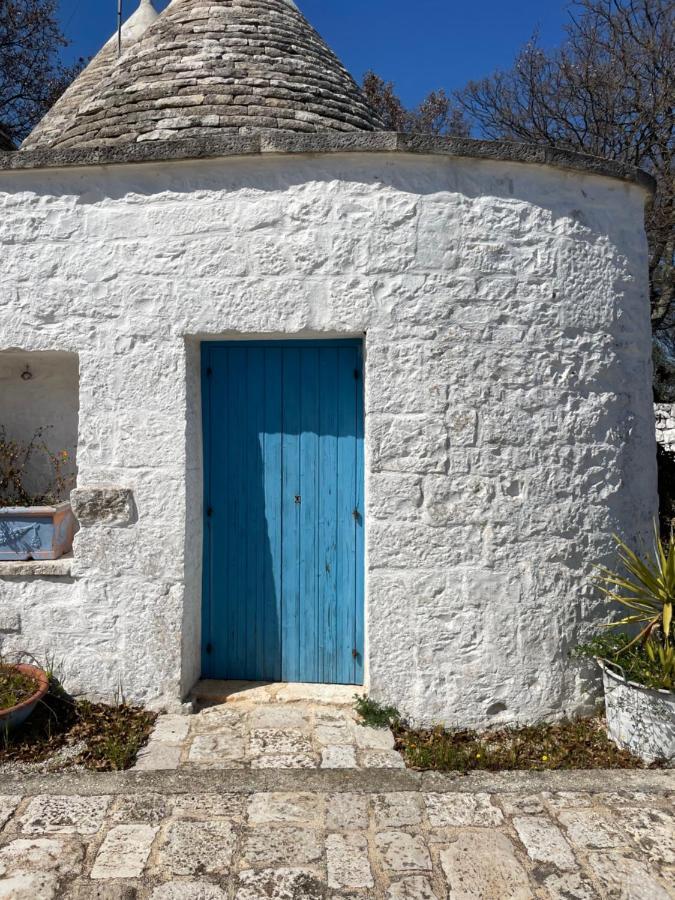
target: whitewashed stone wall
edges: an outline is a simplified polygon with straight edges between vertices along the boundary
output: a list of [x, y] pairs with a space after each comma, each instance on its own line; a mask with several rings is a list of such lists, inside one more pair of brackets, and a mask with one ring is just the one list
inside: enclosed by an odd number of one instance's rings
[[675, 452], [675, 404], [658, 403], [654, 405], [655, 415], [656, 440], [666, 448]]
[[199, 675], [201, 523], [199, 340], [214, 337], [366, 335], [367, 571], [366, 597], [368, 686], [375, 697], [393, 702], [418, 721], [477, 724], [561, 716], [587, 706], [595, 686], [567, 654], [603, 607], [588, 583], [592, 564], [610, 560], [612, 531], [633, 542], [647, 536], [657, 506], [647, 283], [642, 188], [610, 179], [531, 165], [436, 157], [356, 155], [285, 157], [0, 174], [0, 348], [77, 352], [80, 361], [79, 484], [107, 483], [133, 488], [138, 520], [126, 526], [83, 526], [77, 538], [71, 579], [0, 579], [0, 634], [5, 652], [25, 648], [61, 662], [67, 687], [105, 695], [121, 684], [128, 697], [148, 702], [177, 701]]
[[[4, 426], [8, 437], [24, 442], [32, 441], [38, 429], [44, 429], [43, 436], [37, 443], [44, 442], [52, 453], [65, 451], [69, 454], [69, 461], [64, 467], [64, 475], [70, 475], [76, 471], [77, 454], [79, 386], [77, 355], [69, 353], [25, 353], [0, 351], [0, 426]], [[53, 476], [53, 469], [44, 453], [37, 451], [33, 456], [30, 472], [25, 482], [28, 490], [42, 493]]]

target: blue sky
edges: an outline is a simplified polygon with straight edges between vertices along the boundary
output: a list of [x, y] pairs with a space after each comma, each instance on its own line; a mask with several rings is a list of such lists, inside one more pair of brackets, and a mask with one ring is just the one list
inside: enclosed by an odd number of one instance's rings
[[[517, 49], [528, 40], [535, 28], [539, 30], [544, 46], [556, 46], [562, 38], [562, 27], [567, 17], [567, 0], [410, 0], [296, 0], [305, 15], [338, 54], [358, 80], [369, 67], [395, 83], [404, 103], [411, 105], [422, 99], [429, 90], [442, 87], [448, 90], [460, 87], [471, 78], [479, 78], [499, 67], [509, 66]], [[74, 57], [93, 55], [115, 30], [117, 0], [60, 0], [62, 27], [73, 43], [64, 55], [68, 62]], [[135, 10], [139, 0], [124, 0], [124, 11], [127, 16]], [[158, 10], [168, 5], [168, 0], [154, 0]]]

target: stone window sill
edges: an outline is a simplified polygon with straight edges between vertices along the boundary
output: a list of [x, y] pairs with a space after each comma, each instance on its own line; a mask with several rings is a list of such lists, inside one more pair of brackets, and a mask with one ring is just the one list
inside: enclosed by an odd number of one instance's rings
[[57, 560], [0, 561], [0, 578], [15, 577], [67, 577], [71, 575], [73, 557], [72, 553], [64, 556]]

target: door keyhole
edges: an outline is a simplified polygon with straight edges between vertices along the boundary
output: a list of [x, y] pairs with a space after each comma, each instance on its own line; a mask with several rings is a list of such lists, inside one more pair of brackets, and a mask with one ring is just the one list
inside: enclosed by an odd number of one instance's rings
[[296, 505], [297, 504], [301, 504], [301, 496], [299, 495], [295, 495], [294, 500]]

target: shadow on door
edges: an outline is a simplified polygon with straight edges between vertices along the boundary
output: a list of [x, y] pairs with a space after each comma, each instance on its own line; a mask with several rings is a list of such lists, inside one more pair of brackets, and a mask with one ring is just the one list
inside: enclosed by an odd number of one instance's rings
[[358, 684], [363, 682], [363, 421], [361, 345], [358, 341], [206, 343], [202, 347], [205, 471], [205, 540], [203, 624], [203, 675], [213, 678]]

